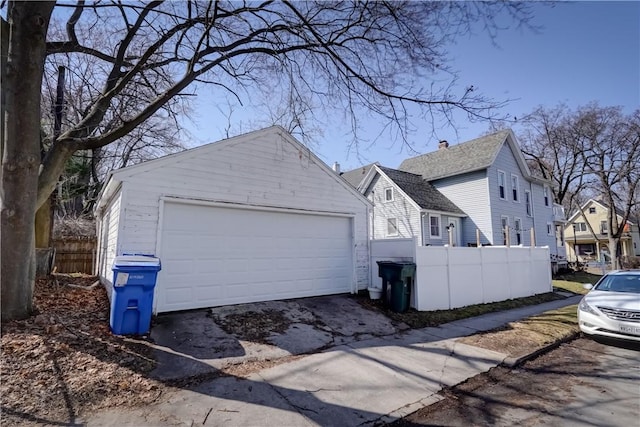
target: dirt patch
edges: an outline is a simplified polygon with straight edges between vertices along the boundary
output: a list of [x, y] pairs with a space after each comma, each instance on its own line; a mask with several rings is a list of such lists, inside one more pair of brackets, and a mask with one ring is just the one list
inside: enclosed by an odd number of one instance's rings
[[[584, 383], [573, 374], [573, 372], [589, 373], [596, 372], [599, 367], [588, 354], [597, 351], [598, 344], [587, 340], [579, 340], [579, 346], [572, 343], [566, 344], [514, 370], [503, 367], [492, 368], [489, 372], [474, 377], [454, 387], [444, 390], [440, 395], [445, 399], [422, 409], [390, 425], [398, 426], [437, 425], [448, 426], [471, 425], [539, 425], [541, 421], [536, 418], [536, 414], [550, 413], [571, 403], [574, 399], [574, 386]], [[511, 418], [508, 414], [522, 416], [523, 423], [516, 418]]]
[[0, 388], [3, 425], [34, 423], [39, 425], [72, 422], [81, 412], [99, 408], [152, 403], [162, 392], [163, 385], [145, 377], [154, 365], [149, 348], [142, 341], [113, 336], [108, 325], [109, 305], [104, 287], [89, 287], [95, 280], [93, 276], [69, 276], [58, 277], [60, 283], [72, 283], [81, 288], [53, 284], [54, 280], [37, 280], [34, 297], [36, 313], [26, 320], [3, 323], [1, 340], [2, 352], [0, 358], [2, 377]]
[[461, 338], [459, 342], [507, 354], [511, 357], [519, 357], [529, 354], [546, 345], [572, 336], [579, 331], [577, 323], [576, 310], [577, 306], [573, 305], [558, 310], [554, 310], [516, 322], [512, 322], [501, 328], [486, 332]]
[[222, 371], [225, 375], [239, 377], [246, 377], [253, 373], [279, 365], [285, 363], [289, 363], [304, 357], [306, 355], [295, 355], [276, 359], [274, 360], [265, 360], [246, 362], [226, 367]]
[[283, 333], [292, 324], [292, 320], [285, 316], [281, 311], [270, 309], [266, 309], [259, 312], [253, 311], [249, 311], [241, 313], [232, 313], [222, 317], [216, 317], [216, 321], [225, 332], [238, 336], [245, 340], [250, 341], [268, 344], [267, 338], [274, 333]]
[[[160, 382], [147, 377], [156, 365], [152, 350], [144, 339], [114, 336], [110, 331], [108, 320], [110, 305], [103, 286], [92, 286], [96, 280], [94, 276], [74, 275], [56, 275], [57, 282], [53, 278], [36, 281], [34, 297], [36, 312], [27, 320], [2, 323], [0, 366], [1, 371], [0, 400], [2, 407], [1, 425], [6, 426], [21, 425], [72, 424], [81, 414], [105, 408], [128, 407], [151, 404], [164, 394], [177, 388], [190, 388], [204, 381], [224, 376], [244, 377], [261, 370], [302, 357], [294, 356], [270, 360], [252, 361], [228, 366], [216, 372], [174, 381]], [[227, 317], [227, 325], [245, 336], [263, 339], [270, 333], [285, 330], [291, 322], [278, 311], [259, 312]]]

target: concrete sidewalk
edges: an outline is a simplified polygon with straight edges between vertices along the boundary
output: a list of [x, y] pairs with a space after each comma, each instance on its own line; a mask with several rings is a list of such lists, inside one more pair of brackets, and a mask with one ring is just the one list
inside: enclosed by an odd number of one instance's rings
[[394, 420], [440, 399], [437, 394], [443, 387], [457, 384], [502, 363], [508, 355], [459, 343], [458, 338], [498, 327], [507, 323], [579, 302], [581, 295], [562, 300], [501, 312], [487, 314], [434, 327], [412, 330], [402, 333], [350, 343], [255, 373], [246, 378], [224, 377], [205, 382], [193, 388], [180, 390], [164, 395], [161, 402], [148, 407], [131, 409], [123, 408], [85, 415], [83, 423], [97, 426], [175, 426], [179, 425], [198, 426], [234, 425], [251, 426], [273, 425], [304, 426], [308, 425], [341, 426], [370, 425]]

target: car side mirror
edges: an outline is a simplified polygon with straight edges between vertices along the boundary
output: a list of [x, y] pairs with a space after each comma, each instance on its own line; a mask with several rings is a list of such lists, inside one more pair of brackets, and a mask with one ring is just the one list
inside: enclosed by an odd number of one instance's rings
[[581, 286], [586, 290], [591, 290], [593, 287], [593, 285], [589, 283], [585, 283]]

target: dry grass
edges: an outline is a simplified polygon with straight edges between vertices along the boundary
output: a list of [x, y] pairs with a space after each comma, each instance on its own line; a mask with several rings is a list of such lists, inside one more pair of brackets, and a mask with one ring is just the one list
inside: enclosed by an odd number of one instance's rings
[[2, 407], [1, 425], [60, 425], [73, 424], [77, 416], [84, 412], [100, 408], [144, 404], [154, 401], [164, 390], [163, 385], [151, 379], [147, 375], [155, 365], [149, 348], [142, 342], [112, 335], [108, 325], [109, 305], [104, 287], [90, 287], [96, 278], [91, 276], [59, 275], [59, 283], [71, 283], [77, 286], [54, 285], [50, 280], [39, 280], [36, 285], [34, 297], [38, 312], [28, 319], [3, 323], [2, 328], [0, 363], [1, 367], [0, 400]]
[[488, 313], [507, 310], [562, 299], [562, 296], [552, 293], [546, 293], [537, 295], [491, 303], [472, 305], [460, 308], [448, 310], [426, 311], [418, 311], [414, 309], [410, 309], [404, 313], [396, 313], [392, 311], [380, 300], [371, 300], [363, 295], [358, 297], [359, 302], [366, 307], [383, 312], [387, 316], [395, 321], [402, 322], [413, 328], [419, 328], [436, 326], [453, 321], [476, 316]]
[[463, 338], [459, 342], [500, 352], [513, 357], [519, 357], [530, 353], [548, 344], [570, 337], [578, 332], [576, 304], [559, 309], [550, 311], [516, 322], [512, 322], [499, 329]]

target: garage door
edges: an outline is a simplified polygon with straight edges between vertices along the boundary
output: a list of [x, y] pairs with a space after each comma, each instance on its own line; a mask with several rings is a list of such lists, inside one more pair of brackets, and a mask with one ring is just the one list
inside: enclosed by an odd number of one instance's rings
[[162, 270], [159, 274], [156, 295], [156, 312], [163, 312], [241, 303], [350, 292], [353, 272], [351, 219], [347, 217], [207, 206], [165, 202], [161, 234], [161, 250]]

